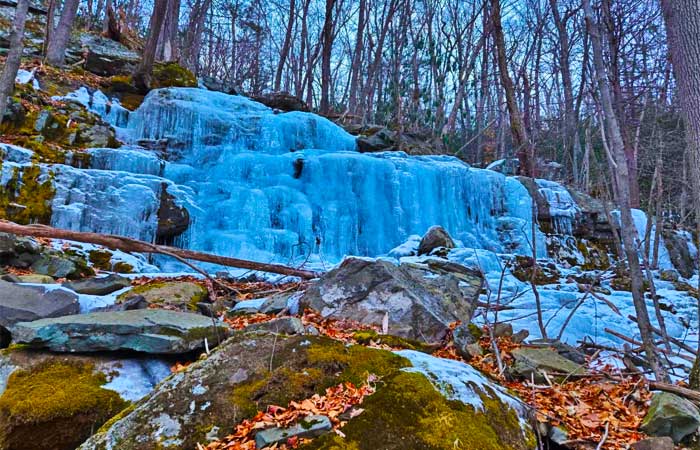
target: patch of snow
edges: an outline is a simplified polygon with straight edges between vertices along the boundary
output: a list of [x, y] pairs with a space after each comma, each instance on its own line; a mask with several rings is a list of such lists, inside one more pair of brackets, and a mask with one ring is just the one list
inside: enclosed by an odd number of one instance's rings
[[124, 399], [130, 401], [137, 401], [150, 393], [157, 384], [170, 375], [170, 367], [168, 363], [164, 361], [155, 359], [127, 359], [123, 360], [118, 360], [108, 364], [105, 372], [112, 374], [108, 382], [102, 387], [117, 392]]

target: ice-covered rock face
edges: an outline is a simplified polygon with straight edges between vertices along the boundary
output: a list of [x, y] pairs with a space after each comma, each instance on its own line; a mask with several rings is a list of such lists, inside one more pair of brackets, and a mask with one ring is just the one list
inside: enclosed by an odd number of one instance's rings
[[196, 89], [181, 88], [152, 91], [137, 111], [130, 116], [128, 127], [134, 142], [144, 139], [168, 140], [168, 160], [162, 176], [193, 189], [197, 210], [189, 211], [194, 221], [182, 244], [200, 250], [261, 260], [285, 260], [311, 253], [333, 263], [348, 254], [373, 256], [386, 253], [412, 234], [422, 234], [432, 225], [441, 224], [466, 245], [498, 251], [508, 250], [525, 251], [531, 216], [529, 196], [520, 184], [492, 171], [476, 170], [452, 157], [410, 157], [402, 153], [359, 154], [356, 150], [355, 139], [335, 124], [315, 114], [296, 112], [280, 114], [247, 98]]
[[[412, 157], [400, 152], [365, 154], [357, 152], [355, 138], [325, 118], [305, 112], [278, 113], [247, 98], [191, 88], [171, 88], [152, 91], [137, 111], [129, 114], [127, 124], [120, 106], [100, 93], [81, 90], [66, 97], [92, 108], [119, 129], [129, 145], [116, 149], [89, 149], [89, 169], [78, 169], [65, 165], [43, 166], [42, 173], [53, 180], [56, 192], [52, 204], [52, 225], [63, 228], [124, 235], [150, 241], [155, 240], [162, 192], [170, 193], [178, 207], [188, 208], [190, 227], [175, 243], [196, 250], [263, 261], [299, 262], [311, 255], [312, 261], [336, 263], [346, 255], [375, 256], [385, 254], [412, 235], [422, 235], [430, 226], [441, 225], [464, 246], [502, 252], [531, 254], [532, 201], [525, 187], [519, 181], [488, 170], [473, 169], [456, 158], [441, 156]], [[139, 147], [148, 139], [155, 150]]]

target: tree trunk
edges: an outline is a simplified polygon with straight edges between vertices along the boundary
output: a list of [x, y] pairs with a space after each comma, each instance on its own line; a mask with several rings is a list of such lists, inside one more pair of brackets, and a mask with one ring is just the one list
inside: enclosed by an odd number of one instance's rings
[[363, 41], [366, 17], [366, 0], [360, 0], [358, 15], [358, 25], [356, 33], [356, 37], [354, 50], [351, 69], [351, 77], [349, 93], [348, 110], [351, 114], [356, 114], [357, 110], [358, 96], [361, 72], [362, 56], [364, 45]]
[[519, 170], [521, 175], [531, 177], [535, 176], [534, 146], [529, 140], [525, 126], [517, 102], [514, 85], [508, 71], [508, 63], [506, 55], [505, 41], [501, 21], [501, 13], [500, 0], [491, 0], [492, 31], [494, 39], [496, 50], [501, 83], [505, 93], [509, 116], [510, 116], [510, 126], [513, 139], [513, 144], [516, 150], [520, 164]]
[[291, 46], [292, 40], [292, 35], [294, 26], [295, 6], [295, 0], [290, 0], [288, 19], [288, 21], [283, 46], [281, 50], [275, 76], [274, 87], [274, 91], [280, 91], [281, 85], [282, 75]]
[[602, 109], [606, 135], [615, 166], [610, 169], [615, 173], [617, 180], [617, 202], [620, 210], [622, 242], [628, 265], [632, 291], [633, 300], [638, 319], [638, 324], [647, 361], [654, 373], [657, 380], [662, 381], [668, 380], [664, 369], [661, 365], [656, 352], [649, 316], [644, 297], [643, 278], [636, 247], [636, 228], [631, 214], [630, 193], [630, 176], [625, 153], [625, 147], [616, 114], [614, 109], [603, 59], [603, 47], [600, 29], [598, 24], [595, 20], [589, 0], [583, 0], [587, 29], [590, 36], [593, 52], [593, 62], [598, 93]]
[[162, 61], [168, 62], [177, 60], [177, 35], [179, 22], [180, 8], [180, 0], [168, 0], [166, 13], [160, 34], [157, 47], [157, 58]]
[[[700, 43], [698, 39], [700, 32], [700, 6], [696, 0], [661, 0], [674, 72], [678, 87], [678, 93], [685, 125], [685, 133], [690, 164], [690, 177], [693, 181], [692, 186], [692, 203], [695, 214], [697, 232], [700, 239]], [[690, 376], [691, 387], [696, 389], [700, 388], [700, 350]], [[700, 314], [700, 297], [698, 303], [698, 311]]]
[[58, 24], [55, 29], [51, 34], [51, 37], [47, 47], [46, 60], [49, 64], [56, 66], [63, 66], [65, 59], [65, 52], [70, 36], [72, 28], [77, 12], [80, 0], [65, 0], [64, 4]]
[[14, 90], [16, 76], [19, 69], [23, 48], [24, 31], [29, 4], [29, 0], [18, 0], [12, 25], [12, 29], [9, 37], [10, 45], [10, 49], [6, 59], [4, 67], [0, 76], [0, 124], [2, 123], [8, 101]]
[[144, 50], [142, 58], [133, 76], [134, 85], [141, 91], [147, 91], [149, 88], [151, 75], [155, 58], [158, 40], [163, 22], [168, 0], [155, 0], [152, 14], [149, 23], [149, 31], [147, 41]]
[[333, 9], [337, 0], [326, 0], [325, 5], [325, 15], [323, 29], [323, 39], [321, 69], [321, 95], [319, 109], [322, 114], [328, 114], [330, 110], [330, 103], [329, 94], [331, 78], [331, 61], [333, 42], [334, 27], [333, 16]]
[[267, 272], [299, 277], [303, 279], [317, 278], [321, 273], [275, 264], [261, 263], [205, 253], [162, 245], [158, 245], [122, 236], [65, 230], [43, 225], [21, 225], [0, 219], [0, 231], [17, 235], [69, 240], [100, 245], [112, 249], [117, 249], [127, 252], [164, 254], [183, 260], [192, 260], [211, 263], [226, 266]]

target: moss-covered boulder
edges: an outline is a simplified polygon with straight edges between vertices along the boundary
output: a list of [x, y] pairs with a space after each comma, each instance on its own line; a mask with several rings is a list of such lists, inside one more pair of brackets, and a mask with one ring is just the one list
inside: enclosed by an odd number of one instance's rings
[[558, 282], [561, 276], [561, 275], [557, 267], [553, 263], [535, 264], [534, 258], [523, 256], [516, 256], [511, 271], [514, 276], [521, 281], [530, 283], [533, 279], [536, 285], [540, 285], [553, 284]]
[[197, 87], [197, 80], [193, 73], [188, 69], [181, 66], [175, 62], [170, 62], [166, 63], [158, 63], [154, 65], [151, 81], [151, 89], [170, 87]]
[[670, 437], [677, 443], [689, 435], [697, 432], [700, 425], [700, 412], [697, 407], [687, 400], [674, 394], [665, 392], [661, 392], [654, 395], [649, 409], [641, 425], [641, 429], [646, 433], [653, 436], [666, 436]]
[[199, 303], [208, 298], [208, 290], [203, 286], [194, 282], [182, 281], [157, 281], [137, 286], [128, 291], [123, 293], [117, 298], [117, 302], [122, 302], [131, 297], [136, 295], [140, 295], [150, 304], [161, 307], [173, 307], [184, 310], [196, 311]]
[[29, 369], [14, 370], [6, 381], [4, 391], [0, 397], [0, 450], [71, 450], [75, 448], [106, 421], [128, 405], [117, 392], [102, 388], [107, 381], [105, 374], [95, 370], [92, 364], [76, 360], [57, 360], [49, 359]]
[[[399, 354], [356, 345], [352, 346], [322, 337], [296, 336], [290, 337], [241, 333], [230, 339], [209, 357], [170, 377], [159, 388], [85, 442], [79, 450], [115, 448], [122, 450], [143, 450], [195, 448], [197, 444], [230, 434], [235, 425], [271, 405], [285, 405], [291, 400], [300, 401], [344, 381], [362, 384], [370, 373], [378, 376], [377, 393], [366, 399], [365, 412], [348, 423], [348, 438], [344, 441], [329, 435], [319, 439], [316, 448], [375, 449], [381, 448], [402, 449], [453, 449], [454, 439], [446, 446], [450, 438], [462, 439], [467, 448], [500, 449], [534, 449], [532, 435], [520, 420], [513, 401], [465, 364], [451, 361], [431, 375], [427, 375], [428, 368], [418, 354], [431, 359], [429, 363], [445, 361], [417, 352]], [[442, 392], [435, 388], [453, 383], [448, 389], [451, 393]]]

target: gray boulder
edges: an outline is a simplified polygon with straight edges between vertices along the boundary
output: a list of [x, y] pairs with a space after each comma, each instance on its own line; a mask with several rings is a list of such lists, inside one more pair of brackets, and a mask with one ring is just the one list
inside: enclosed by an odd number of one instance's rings
[[692, 277], [695, 266], [695, 262], [690, 251], [689, 244], [692, 240], [688, 233], [670, 229], [663, 229], [662, 232], [663, 241], [669, 254], [672, 264], [684, 278], [688, 278]]
[[677, 443], [687, 436], [696, 432], [700, 426], [700, 413], [697, 407], [687, 400], [674, 394], [665, 392], [655, 393], [648, 411], [641, 425], [641, 430], [651, 436], [666, 436], [670, 437]]
[[85, 58], [84, 66], [86, 70], [101, 76], [107, 76], [131, 73], [135, 68], [139, 60], [139, 55], [122, 44], [113, 40], [94, 34], [84, 33], [79, 36], [79, 48], [73, 47], [69, 49], [69, 59], [80, 59]]
[[630, 445], [630, 450], [674, 450], [675, 446], [673, 440], [669, 437], [652, 437], [634, 443]]
[[480, 275], [454, 263], [449, 263], [461, 269], [450, 273], [446, 266], [439, 267], [434, 265], [406, 264], [398, 266], [388, 261], [347, 258], [342, 264], [325, 275], [305, 292], [300, 301], [300, 311], [309, 308], [319, 311], [324, 318], [349, 319], [368, 325], [380, 326], [388, 321], [388, 334], [431, 343], [441, 341], [449, 330], [449, 325], [456, 321], [469, 322], [474, 311], [483, 280]]
[[42, 319], [70, 315], [79, 313], [79, 303], [76, 295], [63, 289], [48, 289], [41, 286], [22, 286], [0, 280], [0, 326], [8, 327], [18, 322], [31, 321]]
[[558, 378], [565, 377], [571, 374], [581, 374], [585, 372], [585, 369], [572, 361], [561, 356], [554, 350], [547, 348], [536, 348], [522, 347], [512, 351], [514, 362], [510, 369], [513, 375], [529, 380], [533, 376], [536, 381], [540, 382], [546, 380], [545, 373], [551, 378]]
[[36, 273], [50, 276], [56, 278], [63, 278], [76, 275], [78, 269], [75, 263], [71, 259], [53, 255], [45, 255], [33, 263], [31, 267]]
[[418, 255], [429, 254], [436, 249], [441, 248], [450, 249], [455, 248], [455, 243], [447, 231], [442, 226], [432, 226], [426, 233], [421, 240], [418, 249]]
[[146, 309], [138, 310], [93, 313], [17, 323], [10, 330], [15, 342], [29, 345], [34, 348], [44, 348], [59, 352], [84, 352], [128, 350], [156, 354], [174, 354], [190, 352], [202, 348], [206, 337], [210, 346], [214, 346], [226, 333], [226, 328], [221, 325], [214, 326], [212, 319], [200, 315], [166, 310]]
[[116, 274], [112, 274], [105, 277], [95, 278], [90, 278], [82, 280], [64, 283], [63, 286], [81, 294], [96, 295], [106, 295], [129, 286], [132, 284], [129, 279]]

